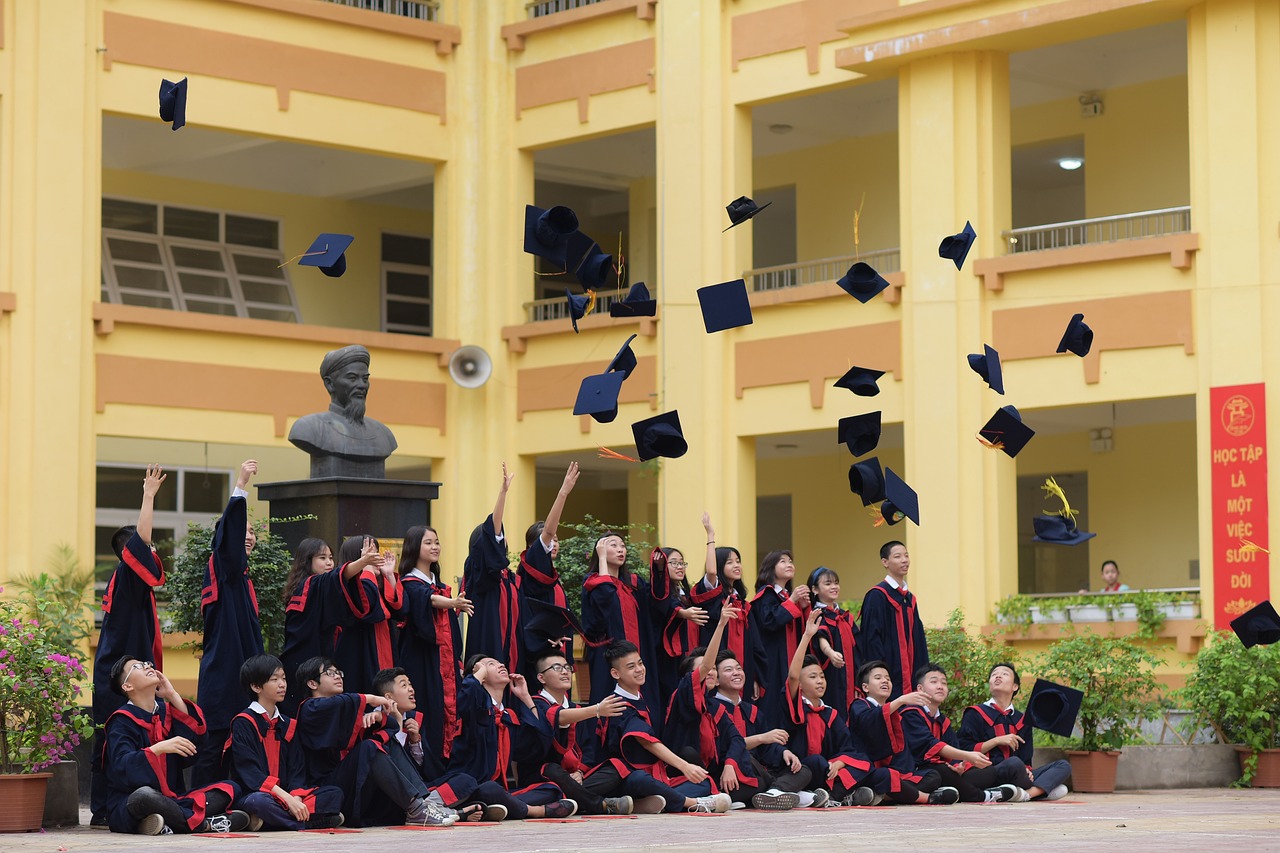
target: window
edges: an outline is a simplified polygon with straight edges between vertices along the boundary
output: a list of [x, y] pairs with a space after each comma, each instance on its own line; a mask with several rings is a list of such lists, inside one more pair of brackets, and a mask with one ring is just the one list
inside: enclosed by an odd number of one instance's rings
[[790, 548], [792, 541], [792, 495], [757, 496], [756, 509], [756, 559], [760, 560], [771, 551]]
[[431, 336], [432, 332], [432, 307], [431, 239], [426, 238], [383, 233], [381, 246], [382, 315], [381, 326], [383, 331]]
[[217, 212], [104, 197], [102, 208], [103, 259], [101, 299], [112, 303], [297, 323], [301, 318], [279, 247], [279, 223], [274, 220]]

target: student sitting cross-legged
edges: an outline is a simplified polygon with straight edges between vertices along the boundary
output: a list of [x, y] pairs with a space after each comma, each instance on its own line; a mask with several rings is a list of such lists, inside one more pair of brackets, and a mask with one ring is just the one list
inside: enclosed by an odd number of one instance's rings
[[1020, 803], [1032, 799], [1058, 800], [1069, 792], [1065, 783], [1071, 774], [1070, 764], [1065, 760], [1057, 760], [1031, 770], [1034, 747], [1032, 727], [1024, 714], [1012, 706], [1013, 699], [1020, 689], [1020, 677], [1011, 663], [999, 663], [992, 667], [988, 680], [992, 698], [983, 704], [971, 706], [965, 710], [958, 738], [961, 747], [976, 750], [986, 755], [995, 766], [1000, 767], [1010, 764], [1018, 769], [1009, 777], [1021, 792], [1013, 800]]
[[296, 721], [283, 715], [278, 706], [286, 699], [288, 686], [282, 662], [273, 655], [257, 655], [246, 660], [240, 670], [241, 687], [256, 698], [248, 708], [232, 719], [227, 754], [231, 779], [239, 786], [242, 796], [238, 804], [252, 819], [249, 829], [291, 830], [332, 828], [341, 826], [344, 820], [341, 810], [344, 792], [336, 786], [307, 787], [303, 782], [303, 758], [296, 735]]
[[193, 702], [185, 701], [165, 676], [149, 662], [124, 655], [111, 666], [110, 688], [127, 700], [124, 705], [110, 716], [105, 726], [103, 770], [108, 786], [105, 806], [111, 831], [147, 835], [199, 832], [234, 832], [248, 828], [249, 816], [243, 811], [227, 811], [237, 794], [236, 786], [228, 780], [188, 791], [183, 782], [183, 768], [191, 764], [197, 753], [196, 742], [207, 732], [202, 710]]

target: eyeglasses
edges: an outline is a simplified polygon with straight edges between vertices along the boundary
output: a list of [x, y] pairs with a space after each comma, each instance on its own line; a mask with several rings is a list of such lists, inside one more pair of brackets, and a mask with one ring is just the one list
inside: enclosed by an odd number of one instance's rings
[[689, 564], [686, 562], [681, 560], [679, 561], [668, 561], [668, 566], [674, 568], [687, 568]]
[[127, 674], [131, 674], [135, 671], [140, 669], [145, 670], [154, 670], [155, 666], [153, 662], [147, 661], [135, 661], [128, 669]]
[[549, 671], [554, 671], [561, 674], [566, 673], [572, 674], [574, 671], [574, 667], [570, 664], [555, 663], [538, 672], [540, 674]]
[[335, 668], [331, 668], [323, 671], [319, 674], [332, 678], [341, 679], [344, 677], [343, 671]]

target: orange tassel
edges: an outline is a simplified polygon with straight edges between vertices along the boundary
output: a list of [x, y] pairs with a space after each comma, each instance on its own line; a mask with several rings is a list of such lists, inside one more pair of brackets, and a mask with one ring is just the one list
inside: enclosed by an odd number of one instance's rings
[[[982, 432], [976, 434], [976, 439], [986, 447], [992, 449], [1003, 450], [1005, 446], [1001, 440], [990, 440], [985, 437]], [[990, 431], [992, 435], [1000, 435], [1002, 431]]]
[[592, 313], [596, 305], [597, 297], [596, 292], [592, 290], [587, 290], [586, 293], [588, 297], [588, 301], [583, 314], [584, 317]]
[[617, 452], [605, 447], [599, 447], [598, 458], [611, 459], [636, 463], [640, 460]]
[[1269, 553], [1268, 549], [1263, 548], [1250, 540], [1242, 538], [1240, 538], [1241, 550], [1244, 553], [1252, 553], [1254, 552]]
[[873, 520], [873, 527], [877, 528], [887, 524], [879, 507], [869, 507], [867, 511], [869, 515]]

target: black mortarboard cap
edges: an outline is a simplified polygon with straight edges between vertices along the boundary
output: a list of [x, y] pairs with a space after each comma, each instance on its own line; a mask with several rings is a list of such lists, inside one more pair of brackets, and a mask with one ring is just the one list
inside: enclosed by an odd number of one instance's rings
[[1039, 677], [1034, 685], [1026, 706], [1026, 713], [1034, 727], [1065, 737], [1071, 736], [1084, 695], [1082, 691], [1071, 687], [1060, 685]]
[[697, 293], [706, 331], [711, 333], [753, 324], [753, 317], [744, 279], [736, 280], [699, 288]]
[[632, 424], [632, 430], [640, 461], [658, 457], [677, 458], [687, 453], [688, 445], [682, 434], [677, 411], [673, 410]]
[[188, 79], [184, 77], [181, 81], [173, 82], [162, 79], [159, 91], [159, 114], [162, 120], [172, 123], [172, 130], [176, 131], [185, 125], [185, 113], [188, 89]]
[[1035, 436], [1035, 431], [1023, 423], [1017, 409], [1010, 404], [999, 409], [982, 428], [978, 435], [989, 444], [997, 446], [1012, 459]]
[[629, 344], [638, 336], [633, 334], [626, 341], [606, 368], [606, 372], [621, 372], [624, 377], [629, 377], [638, 363], [637, 359]]
[[632, 285], [626, 297], [611, 304], [609, 309], [611, 317], [651, 317], [656, 315], [656, 300], [652, 299], [648, 290], [643, 282], [639, 282]]
[[1079, 530], [1073, 518], [1067, 516], [1053, 515], [1040, 515], [1033, 518], [1033, 528], [1034, 532], [1033, 541], [1054, 544], [1077, 545], [1096, 536], [1096, 534]]
[[346, 270], [345, 252], [354, 241], [354, 237], [347, 234], [321, 233], [306, 252], [297, 262], [301, 265], [318, 267], [327, 277], [341, 277]]
[[875, 449], [881, 434], [881, 411], [841, 418], [838, 424], [838, 442], [846, 445], [854, 457], [861, 456]]
[[1089, 353], [1093, 340], [1093, 332], [1089, 326], [1083, 322], [1084, 313], [1077, 313], [1072, 317], [1056, 351], [1060, 353], [1069, 351], [1082, 358]]
[[525, 252], [546, 259], [565, 271], [570, 271], [567, 258], [568, 238], [578, 231], [578, 219], [573, 210], [565, 206], [554, 206], [546, 210], [527, 204], [525, 214], [524, 237], [523, 247]]
[[972, 227], [970, 222], [966, 220], [966, 225], [960, 233], [950, 236], [944, 237], [940, 244], [938, 252], [941, 258], [953, 260], [957, 270], [961, 269], [976, 237], [976, 233]]
[[888, 282], [882, 277], [869, 265], [861, 261], [852, 265], [845, 274], [837, 283], [843, 290], [860, 302], [864, 304], [889, 286]]
[[849, 475], [850, 490], [861, 498], [864, 507], [885, 499], [885, 484], [880, 462], [876, 456], [869, 459], [854, 463], [849, 470]]
[[556, 639], [574, 634], [585, 635], [577, 617], [569, 610], [531, 596], [523, 599], [528, 611], [523, 615], [525, 630], [539, 637]]
[[762, 206], [758, 206], [750, 197], [742, 196], [729, 203], [726, 208], [731, 224], [724, 232], [752, 218], [769, 206], [773, 202], [768, 202]]
[[885, 490], [886, 498], [882, 506], [882, 514], [886, 521], [891, 525], [897, 522], [893, 515], [900, 512], [918, 526], [920, 522], [918, 499], [916, 492], [894, 472], [885, 466]]
[[856, 366], [851, 368], [838, 380], [834, 383], [835, 387], [844, 388], [851, 391], [856, 395], [869, 397], [878, 395], [879, 391], [877, 381], [885, 372]]
[[619, 392], [628, 375], [620, 370], [597, 375], [587, 376], [582, 380], [573, 410], [574, 415], [588, 414], [598, 423], [609, 423], [617, 418]]
[[984, 344], [984, 354], [969, 354], [967, 358], [969, 365], [986, 383], [993, 390], [1002, 395], [1004, 391], [1001, 362], [997, 351], [988, 345]]
[[1247, 649], [1257, 645], [1269, 645], [1280, 641], [1280, 617], [1269, 599], [1257, 605], [1230, 622], [1230, 626]]
[[578, 330], [578, 320], [582, 319], [585, 315], [590, 301], [590, 297], [585, 295], [575, 295], [566, 287], [565, 294], [568, 304], [568, 309], [573, 329], [577, 334]]
[[613, 268], [613, 256], [602, 251], [597, 243], [579, 231], [568, 239], [568, 257], [576, 279], [585, 288], [591, 290], [599, 290], [603, 289]]

